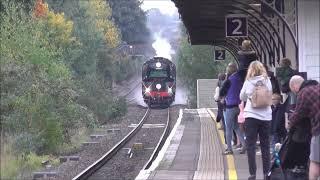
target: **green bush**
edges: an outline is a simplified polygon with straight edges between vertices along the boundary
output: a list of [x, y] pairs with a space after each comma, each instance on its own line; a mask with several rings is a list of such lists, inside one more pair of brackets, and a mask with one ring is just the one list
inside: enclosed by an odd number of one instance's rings
[[43, 146], [43, 150], [45, 153], [56, 152], [60, 147], [60, 146], [63, 142], [63, 131], [59, 123], [54, 119], [49, 119], [46, 125], [42, 136], [43, 138], [44, 145]]
[[108, 115], [109, 119], [113, 119], [117, 117], [125, 115], [127, 111], [127, 107], [125, 98], [115, 98], [113, 101], [112, 105], [108, 110]]
[[37, 152], [38, 149], [43, 146], [43, 143], [39, 141], [41, 140], [33, 134], [27, 132], [23, 132], [15, 137], [13, 142], [14, 142], [13, 146], [14, 152], [19, 153], [26, 153], [28, 154], [32, 152]]
[[105, 123], [115, 118], [123, 116], [126, 112], [126, 100], [123, 98], [114, 98], [111, 93], [104, 92], [104, 93], [97, 91], [93, 94], [79, 97], [79, 103], [84, 105], [94, 112], [97, 116], [100, 123]]

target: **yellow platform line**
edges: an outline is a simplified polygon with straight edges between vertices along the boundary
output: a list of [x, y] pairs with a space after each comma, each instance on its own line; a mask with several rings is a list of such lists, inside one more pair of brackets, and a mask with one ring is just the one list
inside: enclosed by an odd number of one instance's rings
[[[226, 158], [227, 159], [228, 173], [229, 180], [237, 180], [237, 174], [234, 161], [234, 156], [232, 155], [227, 155]], [[224, 144], [224, 135], [223, 131], [218, 130], [219, 127], [220, 129], [220, 124], [217, 124], [216, 121], [216, 117], [214, 113], [209, 109], [206, 110], [209, 112], [209, 113], [214, 122], [215, 122], [217, 130], [218, 131], [221, 143], [222, 144]]]

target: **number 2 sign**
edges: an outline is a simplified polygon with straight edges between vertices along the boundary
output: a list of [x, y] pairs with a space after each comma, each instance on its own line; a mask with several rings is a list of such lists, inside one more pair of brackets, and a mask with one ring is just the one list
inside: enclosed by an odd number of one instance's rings
[[247, 16], [242, 15], [238, 15], [234, 14], [235, 15], [230, 15], [226, 16], [225, 21], [226, 38], [227, 37], [247, 37], [248, 35], [248, 21]]
[[216, 61], [220, 61], [225, 60], [225, 50], [215, 50], [215, 59]]

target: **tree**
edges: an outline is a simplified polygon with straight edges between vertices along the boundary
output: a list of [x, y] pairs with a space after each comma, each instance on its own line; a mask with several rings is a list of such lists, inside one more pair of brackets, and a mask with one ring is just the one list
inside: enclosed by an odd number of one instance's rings
[[112, 9], [112, 17], [119, 28], [121, 32], [122, 37], [123, 38], [121, 39], [129, 44], [133, 44], [146, 43], [150, 41], [151, 36], [149, 31], [146, 25], [146, 21], [147, 21], [145, 12], [140, 8], [141, 2], [137, 0], [106, 0], [109, 2], [110, 6]]
[[[1, 125], [3, 125], [6, 134], [12, 136], [18, 136], [15, 142], [16, 150], [24, 152], [51, 153], [56, 152], [60, 145], [66, 142], [70, 141], [69, 131], [76, 128], [82, 124], [86, 124], [88, 128], [94, 121], [92, 114], [89, 110], [83, 110], [83, 107], [75, 101], [76, 93], [70, 70], [64, 61], [64, 51], [70, 42], [70, 25], [72, 27], [72, 23], [63, 18], [62, 14], [57, 14], [49, 11], [48, 6], [41, 1], [38, 1], [33, 16], [22, 10], [20, 5], [6, 1], [4, 2], [5, 12], [1, 14], [1, 50], [2, 52], [0, 60], [1, 72], [0, 70], [1, 84]], [[32, 139], [32, 143], [19, 138], [21, 132]], [[59, 23], [55, 23], [57, 19]]]

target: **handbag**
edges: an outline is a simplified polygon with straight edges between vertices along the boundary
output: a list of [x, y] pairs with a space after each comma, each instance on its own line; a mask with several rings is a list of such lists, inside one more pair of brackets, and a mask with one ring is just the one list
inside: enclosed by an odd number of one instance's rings
[[272, 91], [268, 89], [268, 88], [265, 83], [261, 82], [263, 81], [259, 81], [255, 84], [254, 85], [254, 89], [251, 98], [250, 97], [251, 103], [253, 108], [264, 108], [272, 105]]

